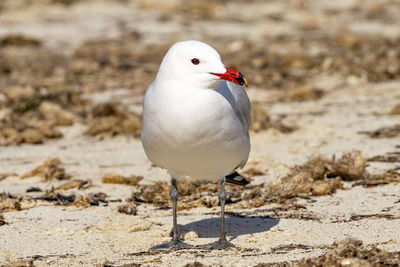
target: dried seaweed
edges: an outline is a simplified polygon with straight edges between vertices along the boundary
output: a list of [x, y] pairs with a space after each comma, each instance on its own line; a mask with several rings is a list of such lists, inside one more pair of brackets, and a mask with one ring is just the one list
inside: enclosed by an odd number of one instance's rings
[[123, 213], [129, 215], [137, 215], [137, 211], [136, 206], [134, 203], [130, 202], [129, 203], [122, 205], [118, 206], [118, 212]]
[[301, 244], [291, 244], [289, 245], [282, 245], [275, 247], [271, 249], [271, 252], [275, 254], [285, 254], [289, 252], [289, 251], [301, 249], [301, 250], [310, 251], [312, 248], [312, 246]]
[[[330, 250], [325, 254], [317, 257], [305, 258], [297, 262], [264, 263], [260, 263], [255, 266], [260, 267], [286, 267], [290, 266], [295, 267], [324, 266], [397, 266], [400, 259], [400, 252], [388, 252], [373, 246], [363, 245], [363, 242], [351, 237], [349, 237], [341, 241], [335, 242]], [[306, 249], [310, 247], [306, 245], [301, 245], [299, 249]], [[296, 245], [293, 246], [297, 249]]]
[[18, 176], [18, 174], [11, 172], [8, 172], [4, 173], [0, 173], [0, 181], [5, 179], [10, 176]]
[[283, 133], [291, 133], [296, 130], [299, 128], [296, 126], [290, 126], [283, 123], [282, 123], [281, 119], [271, 119], [271, 118], [266, 107], [263, 103], [255, 102], [254, 101], [251, 105], [251, 121], [250, 130], [257, 132], [268, 129], [272, 128], [277, 130]]
[[[178, 180], [177, 184], [180, 201], [178, 209], [188, 209], [200, 206], [211, 207], [218, 206], [218, 199], [217, 195], [220, 187], [215, 183], [202, 183], [198, 181], [184, 180]], [[150, 203], [161, 206], [170, 203], [170, 198], [169, 194], [170, 188], [169, 184], [165, 182], [157, 182], [150, 185], [139, 185], [129, 200], [139, 203]], [[240, 194], [240, 190], [232, 186], [228, 190], [227, 203], [232, 202], [231, 198]]]
[[365, 131], [359, 132], [359, 133], [368, 135], [369, 137], [374, 138], [392, 138], [399, 137], [400, 135], [400, 124], [396, 124], [396, 125], [385, 127], [383, 127], [373, 131]]
[[57, 104], [51, 102], [45, 101], [40, 104], [40, 105], [38, 109], [40, 116], [45, 120], [57, 126], [69, 126], [73, 124], [74, 122], [74, 115], [69, 111], [63, 109]]
[[394, 153], [388, 153], [385, 155], [379, 155], [369, 158], [368, 161], [373, 162], [384, 162], [391, 163], [400, 162], [400, 153], [396, 152], [392, 152]]
[[373, 247], [364, 246], [362, 241], [352, 238], [346, 238], [345, 240], [335, 243], [334, 244], [334, 248], [325, 255], [308, 259], [304, 259], [293, 265], [298, 267], [315, 265], [324, 266], [341, 266], [345, 265], [358, 266], [395, 266], [400, 260], [400, 253], [398, 252], [390, 253], [380, 249], [375, 246]]
[[88, 129], [86, 130], [85, 134], [95, 136], [108, 137], [123, 134], [127, 135], [132, 134], [137, 137], [140, 135], [141, 125], [141, 117], [134, 113], [130, 112], [120, 104], [114, 103], [105, 103], [94, 106], [91, 113], [93, 119], [92, 119]]
[[20, 35], [10, 34], [12, 35], [7, 35], [1, 38], [0, 39], [0, 47], [13, 46], [37, 46], [41, 45], [41, 41], [37, 39], [31, 37]]
[[352, 214], [354, 215], [351, 215], [350, 219], [349, 219], [344, 222], [358, 221], [363, 219], [372, 218], [383, 218], [389, 220], [396, 220], [400, 219], [400, 216], [396, 216], [392, 214], [366, 214], [358, 215]]
[[61, 160], [57, 158], [49, 158], [40, 165], [31, 171], [28, 172], [22, 175], [21, 178], [27, 178], [35, 176], [41, 177], [42, 181], [59, 180], [63, 180], [70, 179], [71, 177], [72, 176], [66, 173], [64, 168], [60, 167], [61, 163]]
[[21, 197], [7, 193], [3, 192], [4, 193], [0, 193], [0, 212], [16, 211], [21, 210]]
[[0, 226], [7, 224], [3, 215], [0, 213]]
[[[276, 202], [284, 204], [291, 199], [297, 197], [330, 195], [336, 192], [336, 190], [345, 188], [342, 181], [356, 181], [352, 186], [361, 185], [368, 187], [395, 182], [400, 182], [399, 174], [393, 171], [375, 175], [370, 174], [366, 171], [367, 161], [358, 150], [349, 153], [345, 153], [341, 158], [337, 159], [333, 157], [329, 159], [321, 157], [315, 157], [310, 159], [302, 165], [292, 167], [290, 173], [284, 177], [265, 184], [254, 186], [251, 185], [244, 187], [227, 186], [227, 204], [235, 204], [238, 208], [260, 207], [268, 203]], [[204, 183], [193, 180], [178, 180], [178, 190], [180, 198], [178, 209], [189, 209], [197, 207], [214, 207], [219, 205], [218, 199], [219, 185], [215, 183]], [[135, 188], [131, 198], [127, 201], [133, 201], [138, 204], [143, 203], [151, 203], [160, 206], [166, 205], [170, 202], [170, 198], [169, 194], [170, 188], [169, 184], [165, 182], [157, 182], [153, 184], [140, 185]], [[297, 214], [294, 216], [301, 216], [301, 214]]]
[[54, 138], [60, 138], [63, 136], [56, 126], [69, 126], [73, 124], [76, 119], [74, 113], [79, 113], [87, 103], [80, 98], [80, 93], [76, 90], [51, 90], [35, 88], [31, 86], [15, 86], [4, 89], [4, 93], [6, 100], [7, 108], [5, 113], [0, 118], [0, 145], [17, 145], [23, 143], [39, 144]]
[[[267, 49], [263, 46], [246, 40], [240, 43], [243, 48], [239, 54], [236, 49], [228, 48], [223, 41], [217, 46], [217, 50], [221, 52], [227, 65], [234, 67], [240, 67], [241, 72], [245, 73], [250, 84], [265, 88], [281, 88], [291, 90], [309, 84], [311, 76], [329, 75], [335, 73], [344, 77], [343, 83], [349, 83], [353, 80], [367, 81], [371, 83], [398, 79], [400, 75], [400, 63], [399, 38], [380, 38], [347, 32], [340, 31], [330, 34], [312, 36], [305, 34], [295, 38], [287, 37], [269, 39], [269, 47], [279, 47]], [[319, 48], [320, 53], [311, 53], [309, 48], [315, 46], [316, 43]], [[282, 53], [282, 46], [291, 48]], [[312, 96], [318, 98], [322, 95], [318, 92]]]
[[114, 173], [107, 173], [102, 177], [102, 181], [103, 183], [116, 184], [136, 185], [144, 178], [141, 176], [132, 175], [130, 176], [125, 176]]
[[377, 174], [373, 175], [372, 174], [368, 175], [366, 179], [364, 180], [358, 181], [352, 184], [353, 187], [356, 186], [372, 187], [374, 186], [386, 184], [395, 183], [399, 183], [400, 181], [400, 174], [394, 170], [389, 170], [381, 174]]
[[292, 168], [289, 174], [281, 179], [265, 185], [271, 195], [280, 198], [290, 198], [302, 194], [310, 194], [318, 196], [332, 194], [338, 189], [343, 188], [342, 181], [364, 180], [369, 175], [366, 171], [366, 160], [359, 151], [354, 151], [350, 153], [346, 153], [337, 161], [334, 156], [332, 159], [328, 159], [321, 157], [315, 157], [310, 159], [302, 165], [296, 166]]
[[394, 107], [393, 108], [390, 113], [392, 115], [400, 115], [400, 104], [399, 104]]
[[[65, 194], [57, 192], [53, 187], [52, 189], [45, 192], [39, 195], [35, 193], [31, 196], [27, 195], [15, 195], [7, 193], [0, 193], [0, 212], [17, 211], [43, 205], [47, 205], [51, 204], [56, 205], [72, 206], [81, 207], [98, 206], [102, 203], [104, 205], [108, 205], [107, 194], [102, 192], [85, 194]], [[40, 191], [34, 191], [37, 192], [42, 192]]]
[[317, 100], [321, 98], [322, 98], [324, 92], [322, 90], [317, 88], [312, 85], [305, 85], [296, 88], [288, 92], [288, 99], [291, 101], [308, 101]]
[[3, 118], [0, 118], [0, 145], [18, 145], [22, 143], [36, 144], [40, 144], [44, 142], [49, 139], [60, 138], [63, 136], [61, 132], [55, 128], [54, 124], [44, 121], [40, 121], [31, 118], [31, 120], [27, 119], [9, 111]]
[[54, 190], [67, 190], [75, 188], [80, 189], [85, 188], [85, 189], [91, 186], [92, 183], [91, 180], [85, 180], [75, 179], [71, 181], [70, 181], [59, 186]]
[[99, 206], [100, 203], [108, 203], [106, 194], [102, 192], [96, 193], [90, 193], [86, 195], [74, 195], [76, 194], [65, 195], [57, 192], [53, 190], [47, 192], [41, 196], [33, 198], [36, 200], [42, 200], [55, 203], [56, 205], [75, 206], [80, 207]]

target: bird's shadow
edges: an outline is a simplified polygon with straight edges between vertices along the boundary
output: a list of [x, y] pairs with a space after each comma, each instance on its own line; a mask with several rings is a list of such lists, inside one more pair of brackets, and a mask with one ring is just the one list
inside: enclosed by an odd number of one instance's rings
[[[230, 242], [237, 237], [242, 235], [258, 233], [267, 231], [271, 228], [279, 223], [279, 219], [268, 217], [251, 217], [232, 215], [234, 216], [228, 214], [225, 219], [225, 224], [226, 234]], [[200, 238], [216, 238], [220, 237], [221, 220], [218, 216], [214, 218], [209, 218], [194, 222], [184, 225], [178, 225], [178, 230], [181, 235], [183, 235], [193, 230]]]

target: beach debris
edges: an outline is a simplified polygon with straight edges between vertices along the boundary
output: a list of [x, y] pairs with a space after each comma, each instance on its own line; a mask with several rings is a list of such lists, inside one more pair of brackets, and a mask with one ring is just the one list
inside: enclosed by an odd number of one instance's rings
[[400, 183], [400, 173], [394, 170], [388, 170], [381, 174], [368, 175], [366, 179], [364, 180], [356, 181], [356, 182], [352, 184], [352, 187], [356, 186], [373, 187], [379, 185], [394, 183]]
[[122, 205], [118, 206], [118, 211], [119, 213], [123, 213], [129, 215], [137, 215], [136, 203], [135, 205], [133, 202], [129, 202], [129, 203]]
[[396, 125], [384, 127], [378, 129], [373, 131], [361, 131], [358, 133], [362, 134], [365, 134], [372, 138], [392, 138], [399, 137], [400, 135], [400, 124], [396, 124]]
[[41, 164], [34, 169], [22, 175], [21, 178], [27, 178], [31, 177], [36, 176], [40, 177], [42, 181], [60, 180], [64, 180], [72, 178], [70, 177], [72, 176], [66, 173], [64, 168], [60, 167], [62, 163], [60, 159], [58, 158], [50, 158], [46, 160]]
[[251, 124], [250, 129], [253, 130], [257, 132], [261, 130], [264, 130], [270, 127], [270, 119], [268, 110], [265, 105], [262, 104], [257, 102], [253, 102], [251, 105]]
[[4, 216], [0, 213], [0, 226], [7, 224], [6, 223]]
[[104, 104], [99, 104], [93, 107], [91, 114], [92, 118], [91, 122], [85, 134], [93, 136], [108, 137], [123, 134], [125, 135], [132, 134], [137, 137], [140, 135], [141, 125], [141, 117], [133, 112], [130, 112], [120, 104], [116, 103], [102, 103]]
[[7, 193], [3, 192], [4, 193], [0, 193], [0, 212], [17, 211], [21, 210], [21, 197]]
[[32, 37], [30, 37], [23, 35], [14, 34], [10, 34], [8, 35], [3, 36], [5, 37], [0, 38], [0, 47], [13, 46], [39, 46], [41, 45], [41, 41]]
[[73, 113], [62, 109], [60, 105], [47, 101], [43, 101], [40, 105], [38, 109], [40, 116], [44, 119], [57, 126], [69, 126], [73, 124], [74, 122], [74, 117]]
[[400, 152], [390, 152], [384, 155], [379, 155], [369, 158], [368, 159], [369, 162], [382, 162], [393, 163], [400, 162]]
[[42, 192], [42, 189], [38, 187], [28, 187], [30, 188], [26, 189], [26, 193], [41, 192]]
[[269, 116], [268, 110], [265, 105], [265, 104], [258, 102], [252, 102], [251, 105], [251, 121], [250, 130], [257, 132], [268, 129], [272, 128], [277, 130], [283, 133], [290, 133], [298, 129], [298, 127], [296, 126], [290, 126], [283, 123], [282, 124], [281, 118], [273, 119]]
[[0, 173], [0, 181], [5, 179], [11, 176], [18, 176], [18, 174], [13, 172], [7, 172], [3, 173]]
[[[385, 172], [381, 174], [371, 174], [366, 171], [367, 163], [367, 159], [358, 151], [344, 153], [338, 160], [335, 156], [329, 159], [321, 156], [312, 157], [303, 164], [292, 167], [288, 175], [260, 185], [255, 186], [249, 185], [245, 187], [240, 187], [231, 185], [227, 185], [227, 204], [233, 205], [237, 205], [242, 208], [255, 207], [260, 207], [269, 203], [285, 203], [297, 197], [316, 196], [330, 195], [335, 193], [339, 189], [344, 189], [343, 181], [354, 181], [353, 186], [358, 185], [368, 187], [395, 182], [400, 182], [399, 174], [394, 171]], [[178, 180], [178, 190], [180, 198], [178, 208], [182, 210], [198, 207], [215, 207], [219, 205], [218, 196], [219, 188], [219, 184], [207, 182], [203, 183], [196, 180]], [[144, 203], [149, 203], [160, 206], [166, 205], [170, 203], [170, 198], [169, 194], [170, 186], [168, 182], [156, 182], [152, 184], [137, 185], [134, 189], [132, 196], [129, 200], [137, 204]]]
[[346, 153], [338, 160], [334, 157], [328, 159], [320, 156], [314, 157], [305, 162], [304, 164], [292, 167], [290, 173], [281, 179], [279, 179], [265, 185], [270, 193], [270, 194], [279, 198], [289, 198], [294, 197], [300, 194], [310, 194], [318, 196], [331, 194], [344, 187], [341, 181], [363, 180], [369, 175], [366, 171], [366, 158], [362, 156], [361, 151], [351, 151], [353, 152]]
[[324, 93], [321, 89], [319, 89], [312, 85], [308, 84], [307, 85], [301, 86], [289, 91], [288, 96], [289, 100], [292, 101], [311, 101], [321, 99]]
[[68, 182], [61, 185], [55, 188], [57, 189], [54, 190], [67, 190], [75, 188], [79, 189], [91, 187], [89, 186], [92, 184], [91, 180], [87, 180], [75, 179], [73, 180]]
[[400, 115], [400, 104], [399, 104], [394, 107], [393, 108], [390, 113], [392, 115]]
[[375, 245], [363, 245], [363, 242], [351, 237], [349, 237], [341, 241], [334, 243], [332, 248], [327, 254], [320, 256], [307, 259], [303, 259], [299, 262], [292, 265], [298, 267], [309, 266], [395, 266], [400, 260], [400, 252], [388, 252], [379, 248]]
[[81, 207], [97, 206], [101, 203], [108, 204], [107, 198], [107, 194], [102, 192], [76, 195], [76, 194], [65, 195], [60, 193], [58, 193], [54, 190], [51, 190], [38, 197], [34, 198], [34, 200], [41, 200], [49, 202], [53, 202], [57, 205], [61, 205]]
[[141, 176], [132, 175], [128, 176], [124, 176], [119, 174], [113, 173], [107, 173], [102, 177], [102, 181], [103, 183], [114, 184], [121, 184], [132, 185], [136, 185], [144, 178]]

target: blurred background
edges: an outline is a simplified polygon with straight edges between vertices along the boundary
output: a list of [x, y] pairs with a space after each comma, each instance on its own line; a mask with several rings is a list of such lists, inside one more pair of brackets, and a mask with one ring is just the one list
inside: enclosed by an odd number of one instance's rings
[[[380, 1], [366, 0], [321, 1], [303, 0], [279, 1], [195, 1], [173, 0], [162, 1], [150, 0], [1, 0], [0, 6], [0, 103], [2, 110], [0, 117], [0, 144], [7, 145], [23, 143], [42, 143], [49, 139], [60, 138], [63, 134], [55, 126], [68, 126], [78, 122], [85, 124], [89, 127], [84, 133], [95, 136], [110, 136], [125, 134], [138, 136], [140, 131], [140, 105], [142, 95], [154, 77], [163, 56], [171, 44], [179, 40], [195, 39], [207, 42], [219, 51], [226, 65], [239, 70], [246, 75], [250, 85], [249, 93], [253, 101], [263, 102], [267, 106], [261, 110], [255, 105], [253, 129], [257, 131], [272, 127], [284, 132], [294, 131], [295, 125], [285, 125], [267, 118], [271, 103], [301, 101], [317, 101], [336, 89], [387, 82], [398, 79], [400, 75], [400, 2], [395, 0]], [[288, 114], [275, 114], [280, 120]]]
[[[135, 172], [151, 179], [158, 179], [166, 175], [149, 166], [139, 143], [143, 94], [157, 73], [159, 64], [169, 47], [176, 41], [195, 39], [208, 43], [219, 51], [225, 64], [244, 73], [249, 82], [248, 93], [252, 102], [252, 151], [248, 166], [257, 165], [270, 179], [288, 172], [288, 166], [304, 162], [307, 157], [319, 154], [330, 156], [352, 150], [361, 150], [369, 158], [395, 150], [395, 138], [400, 135], [399, 117], [400, 107], [400, 2], [393, 0], [382, 1], [362, 0], [319, 1], [315, 0], [264, 1], [106, 0], [2, 0], [0, 4], [0, 142], [5, 158], [11, 158], [12, 165], [3, 160], [4, 171], [18, 171], [34, 167], [35, 163], [52, 155], [68, 160], [77, 174], [98, 177], [105, 173], [100, 165], [123, 166], [117, 170], [128, 173]], [[114, 153], [112, 159], [104, 158], [99, 151]], [[23, 143], [42, 145], [18, 148]], [[14, 157], [14, 153], [27, 155], [24, 159]]]

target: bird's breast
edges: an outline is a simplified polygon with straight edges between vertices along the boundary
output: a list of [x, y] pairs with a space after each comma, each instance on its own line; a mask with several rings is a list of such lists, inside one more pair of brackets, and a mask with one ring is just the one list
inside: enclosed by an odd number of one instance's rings
[[247, 130], [240, 121], [228, 101], [215, 91], [204, 89], [195, 90], [158, 92], [149, 90], [146, 94], [144, 105], [142, 137], [143, 145], [148, 156], [154, 163], [169, 168], [165, 165], [191, 165], [191, 161], [205, 162], [209, 165], [215, 164], [217, 158], [223, 157], [230, 161], [228, 165], [236, 165], [228, 168], [235, 168], [243, 159], [247, 159], [249, 148], [249, 140]]
[[210, 141], [217, 139], [221, 136], [226, 136], [226, 131], [234, 131], [237, 126], [237, 119], [232, 109], [227, 101], [214, 91], [205, 89], [189, 90], [170, 89], [166, 92], [150, 92], [146, 96], [144, 110], [144, 127], [149, 127], [149, 131], [154, 131], [154, 135], [159, 135], [159, 138], [167, 139], [171, 145], [175, 143], [180, 145], [193, 146], [200, 142]]

